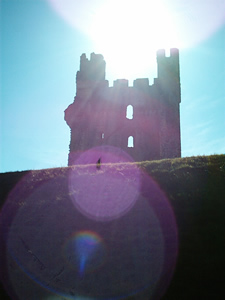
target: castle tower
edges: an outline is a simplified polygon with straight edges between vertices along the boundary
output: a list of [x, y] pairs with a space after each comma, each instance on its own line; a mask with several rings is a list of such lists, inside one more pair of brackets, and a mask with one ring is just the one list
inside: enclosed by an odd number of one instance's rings
[[165, 50], [159, 50], [157, 54], [158, 76], [154, 80], [154, 84], [149, 86], [149, 80], [145, 78], [135, 80], [132, 87], [128, 86], [128, 81], [124, 79], [115, 80], [113, 87], [109, 87], [108, 82], [105, 78], [105, 62], [102, 55], [92, 53], [89, 61], [83, 53], [80, 59], [80, 69], [77, 73], [76, 80], [76, 85], [77, 89], [74, 101], [65, 111], [65, 119], [71, 130], [71, 137], [69, 159], [69, 165], [72, 165], [80, 153], [93, 147], [103, 145], [111, 145], [122, 149], [128, 153], [136, 161], [152, 160], [156, 159], [181, 157], [180, 125], [180, 115], [179, 111], [180, 99], [179, 51], [176, 49], [171, 49], [169, 57], [165, 57]]
[[[180, 104], [181, 100], [180, 85], [179, 56], [179, 52], [178, 49], [170, 49], [170, 57], [166, 57], [164, 49], [157, 52], [158, 78], [157, 78], [160, 88], [158, 93], [161, 93], [161, 99], [163, 106], [161, 117], [160, 126], [160, 154], [161, 158], [167, 158], [180, 157], [181, 155], [180, 125]], [[160, 98], [160, 95], [157, 96]]]

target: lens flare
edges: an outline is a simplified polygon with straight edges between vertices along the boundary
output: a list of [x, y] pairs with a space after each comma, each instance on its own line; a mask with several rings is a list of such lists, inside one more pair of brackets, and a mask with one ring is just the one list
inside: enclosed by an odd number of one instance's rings
[[66, 244], [65, 251], [67, 259], [71, 267], [77, 269], [81, 278], [87, 272], [93, 271], [100, 266], [101, 266], [104, 261], [105, 251], [102, 239], [100, 237], [96, 232], [90, 231], [84, 230], [86, 231], [81, 231], [72, 236]]
[[[137, 299], [160, 299], [165, 292], [173, 275], [176, 262], [178, 245], [176, 221], [172, 208], [166, 196], [156, 182], [148, 175], [140, 170], [133, 169], [133, 164], [126, 163], [126, 172], [123, 162], [129, 158], [117, 149], [112, 152], [111, 146], [107, 154], [101, 149], [97, 149], [97, 158], [101, 153], [103, 162], [99, 162], [98, 172], [108, 174], [113, 186], [104, 203], [108, 212], [107, 199], [114, 201], [113, 195], [120, 198], [114, 203], [120, 207], [113, 211], [113, 215], [106, 213], [101, 215], [101, 223], [95, 215], [96, 211], [95, 206], [88, 211], [93, 217], [87, 216], [87, 212], [81, 213], [70, 197], [71, 191], [68, 187], [71, 177], [68, 167], [66, 176], [46, 177], [45, 170], [36, 177], [31, 173], [13, 189], [5, 203], [0, 215], [0, 243], [1, 251], [0, 262], [1, 270], [4, 275], [3, 282], [12, 299], [47, 299], [51, 297], [55, 299], [80, 299], [111, 300], [128, 299], [133, 296]], [[120, 171], [127, 180], [122, 182], [129, 194], [130, 200], [125, 197], [125, 202], [114, 192], [115, 186], [122, 191], [116, 180], [112, 180]], [[107, 173], [104, 169], [104, 161], [106, 157], [108, 162], [118, 162], [119, 156], [121, 164], [117, 163], [116, 174]], [[82, 158], [91, 162], [90, 157], [96, 160], [95, 166], [90, 165], [89, 176], [91, 171], [95, 174], [96, 165], [98, 161], [92, 150]], [[71, 168], [80, 170], [83, 177], [86, 166]], [[115, 164], [107, 163], [108, 167], [115, 168]], [[135, 186], [131, 191], [128, 182]], [[89, 188], [89, 193], [93, 194], [93, 190]], [[104, 185], [104, 177], [100, 180]], [[102, 220], [107, 215], [106, 222]]]
[[225, 4], [224, 0], [207, 0], [201, 1], [191, 0], [187, 1], [173, 0], [160, 0], [156, 1], [152, 0], [106, 0], [85, 1], [71, 0], [48, 0], [52, 8], [69, 24], [87, 35], [92, 42], [93, 52], [102, 53], [107, 62], [107, 74], [111, 74], [111, 79], [122, 78], [126, 78], [132, 80], [138, 77], [149, 77], [149, 72], [153, 72], [150, 77], [154, 74], [155, 62], [155, 54], [158, 49], [163, 48], [175, 48], [184, 49], [194, 47], [211, 36], [217, 30], [222, 27], [225, 21]]
[[[76, 208], [83, 214], [93, 219], [101, 221], [109, 221], [125, 214], [132, 208], [136, 201], [139, 194], [140, 186], [140, 177], [139, 170], [136, 165], [127, 153], [118, 148], [107, 146], [101, 146], [89, 150], [82, 153], [74, 163], [75, 167], [71, 169], [69, 180], [69, 186], [71, 198]], [[126, 167], [122, 166], [124, 162], [128, 163], [133, 163]]]

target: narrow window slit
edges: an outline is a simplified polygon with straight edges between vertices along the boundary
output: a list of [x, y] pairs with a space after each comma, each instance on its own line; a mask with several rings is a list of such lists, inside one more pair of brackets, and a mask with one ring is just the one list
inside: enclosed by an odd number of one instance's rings
[[133, 106], [132, 105], [128, 105], [126, 111], [126, 118], [129, 119], [133, 119]]
[[129, 148], [133, 148], [134, 146], [134, 140], [133, 136], [129, 136], [128, 139], [128, 143], [127, 147]]

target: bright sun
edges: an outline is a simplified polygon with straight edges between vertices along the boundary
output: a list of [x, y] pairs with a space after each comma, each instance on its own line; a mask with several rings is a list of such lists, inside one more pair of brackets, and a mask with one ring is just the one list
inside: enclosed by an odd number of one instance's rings
[[125, 78], [132, 79], [141, 76], [155, 64], [156, 50], [160, 48], [167, 48], [176, 47], [177, 43], [176, 31], [174, 26], [171, 12], [158, 1], [149, 0], [129, 1], [114, 0], [112, 1], [106, 1], [96, 15], [90, 33], [96, 47], [96, 51], [103, 53], [110, 73], [117, 78]]
[[92, 39], [92, 51], [103, 54], [107, 64], [107, 79], [109, 75], [112, 79], [125, 78], [130, 80], [139, 77], [147, 77], [152, 78], [152, 70], [156, 70], [156, 63], [155, 59], [157, 49], [163, 48], [167, 50], [173, 47], [181, 49], [193, 47], [207, 38], [221, 26], [225, 23], [225, 4], [224, 0], [206, 0], [202, 1], [192, 0], [185, 1], [177, 0], [82, 0], [47, 0], [51, 7], [68, 23], [81, 32], [85, 33], [87, 37]]

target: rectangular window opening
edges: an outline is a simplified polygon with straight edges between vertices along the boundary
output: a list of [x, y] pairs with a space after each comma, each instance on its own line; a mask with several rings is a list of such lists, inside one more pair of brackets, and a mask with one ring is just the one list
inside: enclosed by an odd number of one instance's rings
[[127, 147], [129, 148], [133, 148], [134, 146], [134, 140], [133, 136], [129, 136], [128, 138], [128, 142]]

